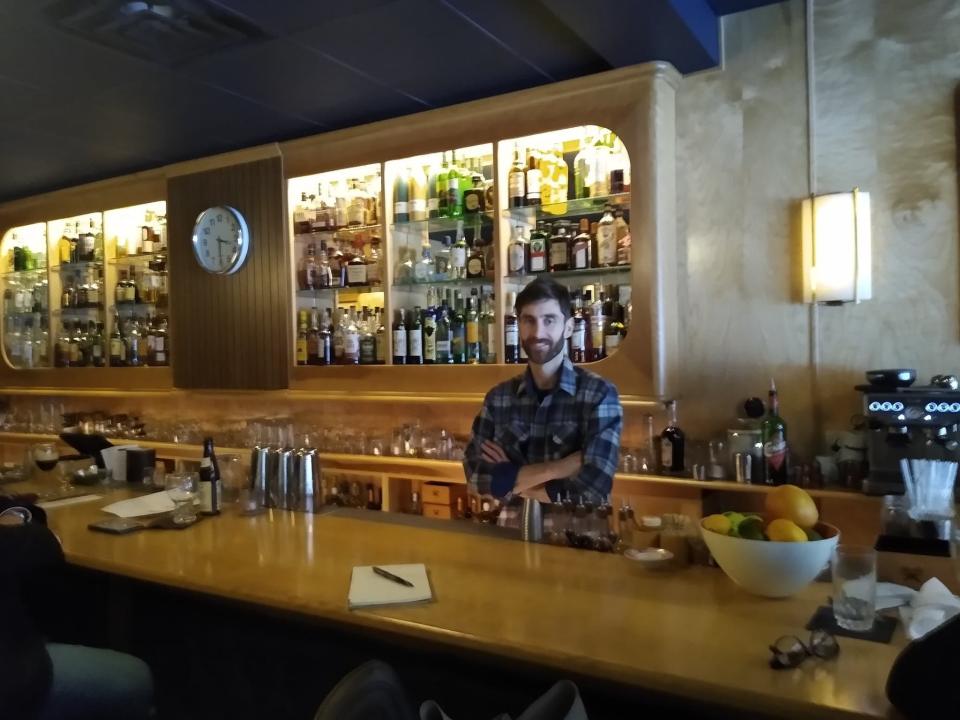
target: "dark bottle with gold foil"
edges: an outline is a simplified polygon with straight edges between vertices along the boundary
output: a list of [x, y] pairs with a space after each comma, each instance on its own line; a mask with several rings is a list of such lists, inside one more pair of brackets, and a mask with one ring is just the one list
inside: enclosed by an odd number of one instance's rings
[[472, 187], [464, 191], [463, 196], [463, 213], [466, 215], [482, 213], [485, 209], [485, 197], [486, 193], [482, 176], [475, 173], [472, 177]]

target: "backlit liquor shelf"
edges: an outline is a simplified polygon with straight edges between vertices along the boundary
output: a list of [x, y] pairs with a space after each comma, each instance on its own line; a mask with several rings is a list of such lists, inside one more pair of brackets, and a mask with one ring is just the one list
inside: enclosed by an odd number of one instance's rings
[[495, 364], [525, 362], [514, 305], [517, 294], [536, 276], [550, 276], [571, 289], [575, 327], [566, 349], [575, 362], [597, 362], [616, 352], [629, 329], [631, 316], [630, 160], [621, 140], [604, 127], [585, 126], [464, 147], [439, 149], [432, 153], [292, 178], [287, 182], [293, 256], [296, 260], [295, 319], [295, 363], [301, 365]]
[[167, 312], [168, 298], [166, 217], [166, 202], [157, 202], [96, 212], [11, 228], [0, 241], [4, 306], [3, 349], [6, 360], [13, 368], [134, 367], [165, 366], [171, 362]]

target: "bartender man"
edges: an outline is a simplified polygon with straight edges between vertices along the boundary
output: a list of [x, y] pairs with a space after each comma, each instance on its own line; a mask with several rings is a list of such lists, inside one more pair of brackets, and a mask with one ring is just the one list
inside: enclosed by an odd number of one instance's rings
[[464, 467], [467, 480], [482, 494], [491, 494], [499, 499], [512, 494], [554, 501], [568, 494], [596, 502], [605, 499], [611, 491], [613, 476], [617, 469], [623, 412], [615, 386], [598, 375], [573, 364], [564, 352], [574, 327], [569, 290], [552, 279], [540, 276], [520, 291], [515, 303], [520, 343], [529, 359], [525, 373], [489, 390], [473, 425], [473, 435], [465, 453]]

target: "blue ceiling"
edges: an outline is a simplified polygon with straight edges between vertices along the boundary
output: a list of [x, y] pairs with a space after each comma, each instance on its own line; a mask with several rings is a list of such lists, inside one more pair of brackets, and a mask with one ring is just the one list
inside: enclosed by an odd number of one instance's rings
[[653, 60], [667, 60], [686, 73], [714, 66], [719, 62], [718, 17], [776, 0], [257, 0], [0, 0], [0, 201], [264, 142], [298, 137]]

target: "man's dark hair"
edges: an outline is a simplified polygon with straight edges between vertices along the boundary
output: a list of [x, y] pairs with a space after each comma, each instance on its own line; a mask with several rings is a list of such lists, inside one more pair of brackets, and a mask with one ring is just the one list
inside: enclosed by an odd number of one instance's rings
[[517, 297], [515, 303], [515, 312], [519, 316], [526, 305], [546, 300], [556, 300], [565, 320], [572, 316], [571, 301], [569, 290], [563, 285], [548, 277], [539, 276], [524, 287]]

